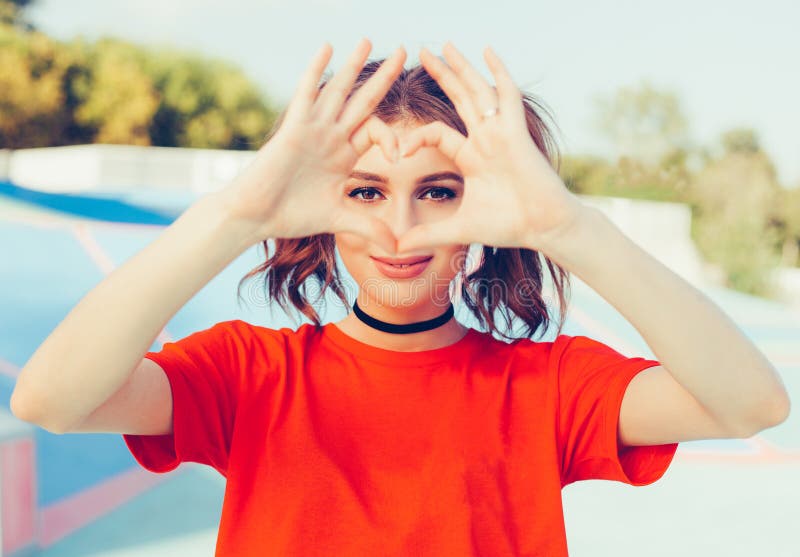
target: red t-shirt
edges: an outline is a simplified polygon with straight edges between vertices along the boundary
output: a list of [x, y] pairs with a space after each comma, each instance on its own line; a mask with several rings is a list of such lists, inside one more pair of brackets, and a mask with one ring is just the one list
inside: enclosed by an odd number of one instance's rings
[[145, 354], [164, 369], [171, 385], [174, 409], [174, 434], [159, 436], [123, 435], [135, 459], [150, 472], [168, 472], [186, 460], [211, 465], [228, 479], [215, 550], [222, 556], [482, 556], [517, 555], [554, 557], [568, 555], [560, 489], [578, 480], [605, 479], [640, 486], [659, 480], [672, 460], [678, 444], [618, 447], [617, 428], [622, 396], [633, 375], [660, 362], [637, 357], [628, 358], [599, 342], [583, 336], [560, 335], [551, 343], [522, 339], [509, 343], [472, 328], [459, 342], [437, 349], [414, 352], [392, 351], [361, 343], [330, 323], [318, 329], [307, 322], [296, 329], [271, 329], [232, 319]]

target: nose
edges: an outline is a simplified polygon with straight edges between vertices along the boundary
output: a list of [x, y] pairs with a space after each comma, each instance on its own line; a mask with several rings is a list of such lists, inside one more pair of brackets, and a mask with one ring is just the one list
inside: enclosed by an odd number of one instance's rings
[[387, 213], [384, 218], [387, 224], [393, 232], [396, 238], [399, 238], [412, 228], [418, 224], [418, 217], [416, 209], [412, 201], [407, 199], [396, 199], [391, 203], [387, 209]]

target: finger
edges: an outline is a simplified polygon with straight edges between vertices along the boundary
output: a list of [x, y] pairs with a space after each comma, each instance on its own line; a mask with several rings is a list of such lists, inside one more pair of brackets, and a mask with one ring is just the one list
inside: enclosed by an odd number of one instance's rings
[[334, 225], [334, 232], [348, 232], [356, 234], [380, 246], [387, 253], [396, 253], [397, 248], [396, 239], [390, 227], [382, 220], [376, 217], [367, 216], [360, 212], [344, 208], [340, 209]]
[[391, 56], [384, 61], [378, 69], [358, 90], [347, 103], [338, 122], [344, 127], [348, 134], [352, 133], [373, 111], [378, 104], [384, 97], [402, 70], [406, 59], [406, 51], [400, 46]]
[[321, 90], [314, 107], [316, 118], [326, 122], [336, 120], [355, 80], [363, 67], [372, 46], [368, 39], [363, 38], [348, 59], [346, 63]]
[[285, 120], [294, 120], [309, 112], [318, 94], [318, 85], [321, 77], [330, 60], [333, 50], [330, 44], [325, 43], [316, 53], [297, 86], [286, 112]]
[[464, 238], [457, 217], [454, 216], [434, 223], [422, 224], [414, 226], [404, 233], [401, 237], [397, 239], [397, 248], [398, 252], [403, 253], [414, 251], [420, 248], [425, 248], [446, 245], [470, 243], [470, 241]]
[[371, 116], [365, 123], [358, 128], [350, 138], [350, 142], [353, 146], [359, 157], [368, 151], [372, 146], [377, 144], [381, 149], [385, 157], [390, 163], [394, 163], [399, 157], [399, 150], [397, 137], [393, 130], [384, 122], [375, 116]]
[[433, 122], [416, 128], [409, 132], [403, 139], [400, 146], [400, 156], [403, 157], [411, 155], [422, 147], [435, 147], [452, 160], [456, 159], [457, 155], [467, 138], [458, 131], [440, 121]]
[[495, 80], [501, 113], [509, 114], [524, 115], [524, 108], [522, 102], [522, 96], [521, 92], [513, 80], [507, 68], [491, 47], [487, 47], [484, 51], [484, 58]]
[[423, 47], [420, 52], [420, 60], [426, 70], [435, 80], [454, 105], [458, 113], [469, 129], [475, 126], [479, 121], [476, 108], [468, 91], [460, 79], [445, 62]]
[[478, 114], [497, 106], [498, 105], [497, 94], [482, 76], [456, 48], [449, 40], [443, 47], [443, 53], [449, 65], [465, 86], [471, 95], [472, 100]]

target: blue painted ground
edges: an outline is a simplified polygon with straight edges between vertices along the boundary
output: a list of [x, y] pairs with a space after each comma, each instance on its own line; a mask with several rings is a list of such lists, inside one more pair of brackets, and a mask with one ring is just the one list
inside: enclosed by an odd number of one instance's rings
[[[118, 266], [151, 242], [193, 199], [192, 195], [125, 192], [92, 196], [44, 194], [0, 182], [0, 244], [4, 249], [0, 281], [0, 360], [0, 402], [7, 409], [14, 382], [12, 370], [21, 368], [37, 347], [76, 304], [113, 267]], [[222, 478], [201, 466], [182, 465], [168, 480], [43, 549], [39, 554], [48, 556], [212, 554], [224, 484]], [[53, 435], [36, 428], [38, 503], [43, 511], [138, 466], [117, 434]], [[705, 293], [721, 306], [776, 364], [792, 394], [800, 391], [800, 317], [782, 305], [723, 289], [704, 289]], [[262, 260], [260, 247], [251, 248], [200, 291], [171, 321], [166, 329], [176, 339], [223, 320], [237, 318], [272, 327], [298, 325], [277, 309], [274, 319], [253, 289], [243, 291], [250, 306], [236, 304], [236, 289], [239, 279]], [[652, 357], [652, 353], [633, 327], [616, 310], [580, 281], [574, 281], [571, 317], [563, 333], [582, 334], [614, 344], [609, 338], [617, 339], [637, 355]], [[694, 450], [720, 455], [745, 453], [754, 449], [750, 441], [730, 439], [682, 443], [677, 458]], [[791, 421], [758, 436], [783, 451], [800, 448], [800, 428], [790, 426]], [[337, 320], [345, 312], [337, 306], [324, 319]], [[81, 341], [91, 348], [92, 338]]]

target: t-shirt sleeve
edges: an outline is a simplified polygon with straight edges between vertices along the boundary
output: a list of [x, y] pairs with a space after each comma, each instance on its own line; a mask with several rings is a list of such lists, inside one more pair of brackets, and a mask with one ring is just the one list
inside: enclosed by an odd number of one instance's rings
[[617, 481], [636, 486], [651, 484], [662, 477], [676, 453], [678, 443], [643, 446], [619, 445], [618, 426], [622, 400], [628, 385], [635, 375], [648, 368], [661, 364], [657, 361], [638, 357], [629, 358], [601, 342], [582, 336], [560, 335], [554, 343], [554, 351], [558, 399], [558, 442], [561, 459], [561, 476], [562, 486], [579, 480], [598, 479]]
[[244, 322], [235, 320], [220, 323], [176, 341], [164, 343], [160, 351], [147, 352], [144, 357], [154, 361], [164, 370], [170, 385], [173, 404], [173, 433], [164, 435], [141, 435], [123, 434], [124, 441], [137, 462], [147, 470], [158, 473], [170, 472], [182, 462], [195, 462], [211, 466], [225, 476], [243, 371], [246, 367], [246, 339], [242, 333]]

